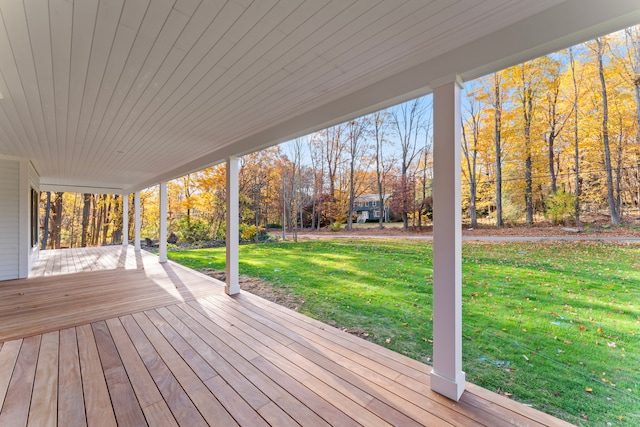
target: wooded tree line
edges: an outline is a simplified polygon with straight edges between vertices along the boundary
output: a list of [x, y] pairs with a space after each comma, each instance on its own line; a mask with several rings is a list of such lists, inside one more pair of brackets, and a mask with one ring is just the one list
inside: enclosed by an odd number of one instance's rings
[[[640, 35], [639, 26], [620, 32], [512, 67], [465, 84], [463, 96], [462, 135], [463, 211], [472, 227], [477, 226], [479, 218], [501, 227], [508, 222], [531, 224], [543, 220], [580, 222], [585, 213], [607, 213], [612, 224], [619, 224], [625, 215], [640, 208]], [[288, 230], [353, 224], [357, 197], [376, 194], [381, 206], [386, 204], [405, 227], [427, 225], [431, 210], [432, 150], [431, 97], [427, 96], [317, 132], [312, 135], [242, 157], [240, 172], [241, 236], [248, 239], [258, 236], [263, 229], [284, 224]], [[122, 196], [113, 195], [45, 193], [42, 198], [44, 247], [99, 245], [120, 241], [122, 221]], [[183, 241], [224, 238], [225, 195], [225, 166], [218, 165], [168, 183], [168, 227]], [[141, 193], [142, 237], [158, 238], [158, 188], [150, 188]], [[133, 211], [131, 207], [129, 225], [133, 228]]]
[[625, 213], [633, 210], [636, 215], [640, 198], [640, 27], [636, 27], [515, 66], [467, 84], [465, 110], [463, 116], [463, 171], [466, 196], [465, 207], [473, 227], [477, 224], [477, 215], [490, 215], [496, 225], [524, 220], [528, 225], [545, 216], [554, 221], [573, 221], [578, 223], [585, 212], [606, 212], [612, 224], [620, 224]]
[[41, 194], [41, 249], [50, 249], [68, 247], [80, 247], [105, 245], [120, 241], [122, 234], [122, 197], [117, 195], [66, 193], [57, 193], [47, 192]]

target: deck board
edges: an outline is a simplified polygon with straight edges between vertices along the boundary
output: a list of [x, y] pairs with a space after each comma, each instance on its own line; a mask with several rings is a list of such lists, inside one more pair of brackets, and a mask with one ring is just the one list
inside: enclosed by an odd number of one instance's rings
[[13, 426], [26, 426], [28, 418], [29, 409], [39, 350], [41, 339], [40, 335], [24, 339], [20, 351], [18, 355], [0, 415], [0, 425]]
[[59, 425], [296, 426], [447, 426], [569, 425], [555, 418], [471, 384], [457, 403], [429, 390], [430, 367], [248, 293], [228, 298], [220, 282], [171, 263], [160, 265], [155, 256], [119, 247], [44, 251], [30, 279], [0, 282], [0, 425]]
[[86, 426], [85, 405], [85, 401], [82, 389], [82, 380], [80, 368], [77, 341], [77, 336], [75, 328], [68, 328], [60, 331], [59, 340], [59, 368], [58, 411], [58, 425], [62, 426], [66, 425], [81, 426]]
[[55, 427], [57, 416], [58, 378], [59, 332], [55, 331], [42, 335], [41, 345], [36, 372], [27, 426], [41, 426], [46, 427], [50, 426]]

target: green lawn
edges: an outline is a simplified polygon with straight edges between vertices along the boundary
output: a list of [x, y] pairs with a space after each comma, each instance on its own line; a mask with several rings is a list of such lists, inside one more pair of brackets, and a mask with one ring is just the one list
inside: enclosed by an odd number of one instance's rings
[[[463, 361], [468, 380], [491, 390], [510, 395], [517, 400], [576, 424], [585, 425], [640, 425], [640, 246], [585, 242], [539, 243], [464, 243], [463, 248]], [[305, 301], [300, 312], [340, 327], [361, 328], [375, 342], [429, 364], [432, 354], [432, 244], [426, 242], [351, 240], [330, 240], [247, 245], [240, 247], [240, 274], [263, 278], [277, 286], [286, 286]], [[169, 252], [169, 258], [190, 267], [224, 269], [224, 248]]]

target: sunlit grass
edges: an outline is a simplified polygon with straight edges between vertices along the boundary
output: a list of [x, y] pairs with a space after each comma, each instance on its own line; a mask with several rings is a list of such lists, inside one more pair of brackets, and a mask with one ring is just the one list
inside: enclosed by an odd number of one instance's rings
[[[532, 243], [464, 243], [463, 248], [463, 321], [464, 369], [469, 380], [577, 424], [592, 425], [640, 425], [640, 247], [594, 242]], [[240, 272], [264, 279], [278, 286], [286, 286], [305, 301], [299, 311], [338, 327], [358, 328], [369, 334], [370, 340], [429, 364], [432, 356], [432, 245], [427, 242], [348, 240], [312, 241], [242, 246], [240, 250]], [[170, 252], [170, 258], [190, 267], [224, 269], [224, 248]]]

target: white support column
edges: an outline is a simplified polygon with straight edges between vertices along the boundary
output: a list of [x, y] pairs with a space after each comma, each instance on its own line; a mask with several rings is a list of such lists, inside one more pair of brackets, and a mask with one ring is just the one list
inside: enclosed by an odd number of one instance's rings
[[122, 212], [123, 217], [122, 220], [122, 246], [126, 248], [129, 244], [129, 234], [128, 236], [129, 228], [129, 194], [125, 192], [122, 196], [123, 207]]
[[29, 173], [29, 162], [24, 160], [19, 162], [18, 205], [18, 242], [17, 248], [18, 250], [18, 278], [27, 278], [29, 271], [29, 261], [31, 249], [30, 242], [30, 196]]
[[134, 245], [135, 251], [141, 251], [141, 218], [140, 197], [140, 193], [138, 190], [134, 195], [134, 206], [135, 216], [134, 231], [135, 235], [134, 240]]
[[160, 185], [160, 228], [159, 232], [160, 236], [159, 245], [159, 262], [164, 263], [168, 261], [167, 254], [167, 183], [163, 181]]
[[433, 369], [430, 380], [431, 389], [456, 401], [461, 397], [465, 387], [465, 374], [462, 370], [462, 300], [461, 211], [460, 118], [460, 82], [457, 77], [453, 77], [433, 86], [434, 161], [433, 195], [433, 281], [433, 326], [434, 330], [433, 347]]
[[237, 158], [228, 158], [226, 166], [226, 248], [226, 281], [225, 292], [229, 295], [234, 295], [240, 293], [239, 280], [239, 182], [239, 163]]

